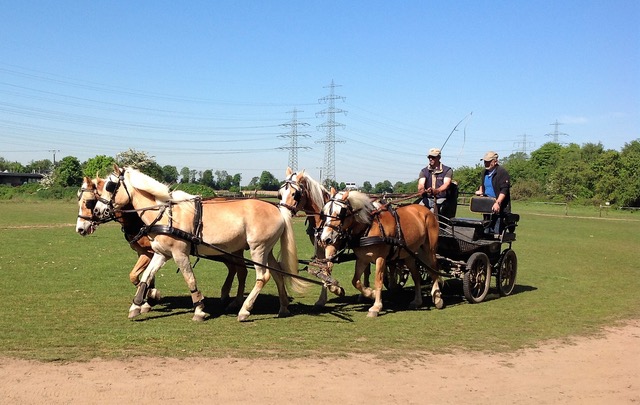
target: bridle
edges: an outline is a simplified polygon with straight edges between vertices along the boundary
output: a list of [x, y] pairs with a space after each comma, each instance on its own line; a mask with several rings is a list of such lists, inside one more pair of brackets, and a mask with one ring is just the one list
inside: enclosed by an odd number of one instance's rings
[[[344, 222], [348, 217], [353, 216], [355, 212], [348, 200], [338, 199], [332, 197], [321, 212], [322, 227], [328, 227], [338, 232], [339, 237], [346, 237], [346, 231], [344, 227]], [[339, 207], [340, 211], [338, 215], [327, 215], [325, 212], [333, 213], [335, 204]], [[327, 223], [327, 219], [331, 219], [339, 221], [338, 225]]]
[[[101, 202], [107, 203], [108, 201], [99, 195], [96, 188], [89, 188], [81, 187], [78, 193], [78, 201], [83, 200], [86, 208], [92, 212], [91, 216], [81, 215], [79, 214], [77, 217], [84, 220], [89, 221], [93, 224], [100, 224], [109, 222], [116, 219], [112, 212], [108, 217], [100, 218], [95, 216], [94, 209], [98, 201], [103, 201]], [[82, 199], [84, 193], [90, 193], [95, 197], [91, 199]]]
[[[114, 200], [117, 193], [120, 187], [123, 186], [127, 194], [128, 199], [127, 203], [122, 204], [123, 206], [131, 202], [132, 198], [130, 193], [124, 180], [124, 170], [118, 174], [118, 181], [116, 182], [111, 180], [112, 175], [113, 176], [117, 174], [113, 173], [107, 180], [104, 185], [104, 190], [110, 193], [110, 199], [108, 200], [99, 195], [98, 196], [97, 200], [108, 206], [108, 216], [113, 217], [115, 211]], [[98, 214], [95, 211], [94, 209], [94, 214]]]
[[305, 192], [304, 190], [296, 180], [284, 180], [284, 184], [280, 188], [278, 194], [278, 198], [281, 198], [281, 194], [283, 189], [287, 191], [290, 187], [293, 191], [293, 198], [296, 205], [291, 205], [281, 202], [277, 204], [290, 210], [294, 214], [299, 210], [298, 206], [300, 205], [300, 202], [304, 196]]

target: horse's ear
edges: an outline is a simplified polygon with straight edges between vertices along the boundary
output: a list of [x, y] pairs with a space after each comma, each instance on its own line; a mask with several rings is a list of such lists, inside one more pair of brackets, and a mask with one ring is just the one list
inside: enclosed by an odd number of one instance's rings
[[331, 185], [330, 192], [331, 197], [334, 197], [337, 193], [336, 189], [332, 186]]
[[98, 177], [99, 178], [96, 178], [94, 183], [98, 191], [101, 192], [104, 188], [105, 180]]
[[343, 193], [342, 200], [346, 201], [349, 195], [349, 190], [347, 190]]
[[298, 173], [297, 172], [296, 180], [297, 182], [301, 182], [304, 177], [304, 170], [302, 171]]
[[119, 173], [120, 171], [120, 169], [118, 165], [116, 164], [118, 163], [114, 163], [113, 166], [114, 171], [115, 173]]
[[285, 174], [286, 177], [288, 178], [293, 172], [291, 168], [289, 167], [287, 167]]

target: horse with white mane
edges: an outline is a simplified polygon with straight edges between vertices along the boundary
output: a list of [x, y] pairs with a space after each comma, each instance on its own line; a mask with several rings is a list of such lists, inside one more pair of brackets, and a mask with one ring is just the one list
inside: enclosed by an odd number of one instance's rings
[[[289, 301], [285, 286], [285, 280], [297, 291], [302, 291], [307, 284], [294, 277], [298, 274], [298, 258], [289, 210], [256, 199], [217, 201], [204, 201], [199, 197], [180, 191], [171, 192], [167, 186], [132, 168], [120, 168], [114, 164], [114, 173], [108, 177], [100, 199], [93, 212], [100, 217], [110, 216], [112, 210], [118, 210], [130, 203], [138, 212], [146, 226], [155, 254], [142, 275], [137, 294], [129, 311], [129, 318], [139, 315], [148, 280], [172, 257], [177, 264], [189, 288], [195, 309], [193, 320], [204, 320], [208, 315], [204, 310], [203, 295], [198, 289], [189, 259], [190, 254], [203, 257], [211, 257], [248, 249], [256, 271], [256, 284], [244, 302], [238, 314], [238, 321], [247, 320], [257, 297], [266, 282], [273, 276], [278, 290], [280, 305], [278, 317], [290, 316], [288, 308]], [[281, 245], [279, 262], [274, 256], [273, 248], [279, 240]]]
[[[113, 219], [121, 225], [125, 238], [131, 247], [138, 255], [138, 259], [130, 272], [129, 278], [132, 284], [137, 287], [140, 281], [140, 277], [149, 264], [154, 254], [148, 235], [139, 235], [140, 231], [145, 225], [137, 213], [132, 210], [134, 206], [128, 205], [114, 215]], [[105, 180], [99, 177], [94, 179], [84, 177], [82, 186], [78, 193], [78, 202], [79, 210], [76, 228], [76, 232], [82, 236], [86, 236], [92, 234], [101, 222], [94, 214], [93, 210], [104, 187]], [[221, 261], [228, 267], [228, 274], [221, 289], [221, 300], [224, 305], [228, 302], [227, 311], [238, 310], [244, 299], [244, 293], [247, 271], [244, 261], [240, 258], [243, 252], [239, 251], [232, 255], [221, 256]], [[161, 298], [152, 278], [148, 285], [147, 301], [142, 305], [141, 312], [148, 312], [151, 308], [149, 300], [156, 301]], [[234, 300], [230, 300], [230, 293], [234, 278], [237, 274], [238, 287], [236, 296]]]

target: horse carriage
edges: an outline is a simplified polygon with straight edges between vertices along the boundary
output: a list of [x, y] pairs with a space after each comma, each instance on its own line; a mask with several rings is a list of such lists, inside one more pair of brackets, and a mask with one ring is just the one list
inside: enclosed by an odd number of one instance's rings
[[[342, 297], [345, 291], [331, 275], [332, 265], [343, 259], [345, 247], [350, 249], [356, 262], [352, 284], [365, 297], [374, 299], [367, 315], [376, 317], [382, 308], [382, 287], [404, 286], [410, 274], [413, 280], [415, 295], [410, 308], [422, 306], [422, 283], [431, 283], [431, 296], [436, 309], [444, 306], [440, 289], [441, 277], [463, 278], [465, 297], [471, 302], [481, 302], [486, 297], [492, 274], [497, 278], [500, 295], [510, 295], [514, 286], [518, 261], [510, 245], [515, 239], [518, 215], [510, 216], [499, 235], [486, 235], [487, 218], [480, 220], [453, 218], [440, 220], [427, 208], [418, 204], [399, 205], [373, 200], [367, 195], [356, 191], [330, 192], [306, 174], [287, 170], [285, 180], [279, 191], [279, 204], [255, 199], [210, 201], [178, 191], [171, 192], [168, 187], [134, 169], [115, 167], [115, 172], [106, 179], [87, 179], [79, 193], [79, 213], [76, 231], [83, 235], [93, 232], [97, 223], [116, 219], [126, 228], [126, 215], [135, 217], [137, 224], [127, 239], [140, 255], [140, 259], [129, 276], [138, 289], [128, 313], [131, 319], [149, 310], [148, 301], [156, 295], [153, 283], [156, 272], [171, 257], [176, 262], [190, 290], [194, 308], [193, 320], [204, 320], [209, 316], [204, 310], [203, 295], [198, 289], [189, 256], [222, 261], [230, 270], [221, 295], [227, 298], [233, 277], [238, 275], [239, 283], [235, 304], [239, 306], [238, 320], [246, 320], [261, 289], [270, 278], [274, 278], [280, 300], [279, 317], [290, 315], [285, 283], [300, 293], [313, 283], [322, 287], [316, 306], [325, 306], [328, 291]], [[308, 233], [315, 250], [314, 259], [309, 261], [298, 260], [291, 219], [299, 211], [305, 211], [309, 221]], [[242, 304], [246, 267], [255, 267], [256, 284]], [[361, 277], [369, 271], [371, 264], [375, 265], [374, 289]], [[301, 263], [321, 281], [300, 276], [298, 267]], [[274, 258], [273, 249], [278, 240], [281, 246], [279, 259]], [[480, 212], [483, 205], [472, 202], [472, 211]], [[248, 249], [251, 259], [243, 258], [243, 252]]]
[[[498, 232], [491, 230], [491, 207], [496, 199], [488, 197], [472, 197], [469, 206], [471, 213], [482, 214], [482, 218], [447, 217], [439, 214], [439, 231], [437, 259], [439, 271], [449, 277], [462, 280], [464, 296], [469, 303], [480, 303], [486, 298], [491, 286], [491, 276], [495, 278], [497, 290], [500, 296], [508, 296], [513, 292], [517, 273], [517, 256], [511, 245], [516, 239], [515, 231], [520, 215], [510, 213], [500, 220]], [[388, 271], [391, 276], [385, 279], [386, 288], [404, 287], [410, 273], [403, 266]], [[418, 263], [423, 280], [427, 281], [428, 275], [423, 264]]]
[[[376, 303], [368, 312], [373, 317], [381, 308], [381, 284], [389, 290], [403, 288], [411, 274], [414, 283], [415, 297], [409, 307], [421, 306], [421, 284], [432, 283], [431, 295], [436, 309], [443, 306], [439, 284], [441, 277], [462, 279], [464, 296], [471, 303], [479, 303], [485, 299], [490, 289], [491, 277], [495, 277], [498, 291], [501, 296], [511, 295], [517, 272], [517, 257], [512, 247], [519, 216], [515, 213], [499, 219], [498, 233], [490, 232], [492, 197], [475, 197], [471, 199], [470, 211], [484, 216], [480, 219], [455, 217], [458, 193], [454, 194], [454, 209], [447, 212], [452, 216], [438, 215], [438, 219], [426, 208], [417, 204], [401, 204], [401, 202], [415, 199], [416, 195], [388, 201], [384, 198], [374, 202], [364, 194], [347, 190], [339, 193], [332, 189], [330, 194], [305, 173], [294, 173], [289, 170], [281, 190], [281, 204], [294, 211], [303, 209], [309, 218], [309, 234], [316, 247], [316, 255], [319, 263], [332, 263], [356, 260], [356, 268], [352, 283], [365, 296], [374, 298]], [[373, 293], [369, 286], [368, 276], [361, 280], [371, 264], [376, 265], [376, 285]]]

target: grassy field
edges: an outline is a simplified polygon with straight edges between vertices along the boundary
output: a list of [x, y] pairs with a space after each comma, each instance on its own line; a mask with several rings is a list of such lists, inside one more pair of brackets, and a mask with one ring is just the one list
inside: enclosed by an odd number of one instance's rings
[[[93, 235], [83, 238], [73, 231], [77, 212], [75, 202], [10, 202], [0, 202], [0, 291], [3, 305], [0, 315], [0, 355], [49, 361], [85, 360], [96, 357], [119, 358], [138, 355], [275, 357], [342, 356], [351, 353], [374, 353], [383, 357], [406, 357], [461, 348], [482, 351], [507, 351], [533, 345], [543, 340], [598, 332], [602, 326], [640, 315], [640, 253], [640, 213], [635, 213], [535, 204], [515, 204], [514, 211], [522, 214], [514, 249], [518, 256], [518, 280], [513, 296], [499, 298], [493, 288], [486, 302], [471, 306], [463, 299], [461, 282], [449, 279], [443, 289], [446, 308], [437, 311], [426, 296], [425, 306], [413, 312], [406, 309], [412, 297], [411, 287], [396, 295], [384, 292], [385, 309], [376, 320], [365, 317], [370, 303], [358, 303], [356, 290], [350, 285], [354, 262], [337, 265], [333, 274], [347, 290], [346, 298], [331, 297], [325, 311], [318, 313], [311, 311], [320, 289], [314, 286], [304, 295], [293, 295], [291, 318], [277, 319], [277, 299], [274, 282], [269, 283], [257, 301], [249, 323], [238, 323], [235, 314], [225, 314], [219, 300], [220, 288], [227, 271], [221, 264], [202, 259], [194, 269], [212, 319], [202, 323], [192, 322], [191, 297], [172, 260], [159, 272], [157, 285], [166, 298], [152, 312], [130, 322], [126, 315], [135, 290], [126, 277], [137, 256], [125, 242], [118, 224], [104, 224]], [[303, 218], [294, 219], [300, 256], [308, 259], [312, 249], [304, 232]], [[255, 273], [250, 269], [248, 287], [253, 286]], [[469, 216], [461, 206], [457, 216]]]

